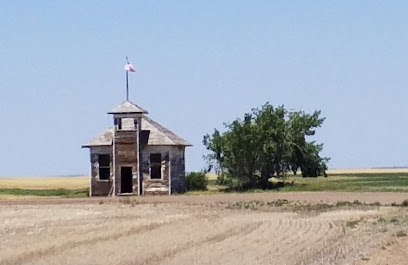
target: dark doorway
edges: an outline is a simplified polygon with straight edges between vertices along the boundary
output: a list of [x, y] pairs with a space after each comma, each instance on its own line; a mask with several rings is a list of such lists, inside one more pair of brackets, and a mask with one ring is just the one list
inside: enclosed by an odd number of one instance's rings
[[132, 188], [132, 167], [121, 167], [121, 193], [132, 193], [133, 189]]

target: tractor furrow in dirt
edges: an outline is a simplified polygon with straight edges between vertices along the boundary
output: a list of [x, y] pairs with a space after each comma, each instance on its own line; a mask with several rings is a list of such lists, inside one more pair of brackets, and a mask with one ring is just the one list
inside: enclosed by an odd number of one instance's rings
[[204, 239], [204, 240], [188, 242], [176, 249], [172, 249], [171, 251], [162, 250], [163, 253], [156, 255], [145, 260], [143, 260], [141, 264], [147, 264], [145, 265], [154, 264], [158, 264], [159, 261], [163, 261], [163, 259], [169, 260], [180, 254], [182, 252], [192, 249], [196, 248], [200, 248], [204, 245], [209, 244], [215, 244], [223, 241], [231, 237], [238, 237], [236, 238], [243, 237], [250, 233], [259, 227], [260, 223], [256, 222], [257, 223], [247, 224], [244, 226], [239, 227], [235, 227], [221, 233], [213, 235]]
[[55, 254], [62, 251], [83, 245], [89, 245], [99, 241], [104, 241], [115, 240], [121, 237], [127, 236], [138, 233], [143, 232], [147, 232], [156, 229], [165, 224], [166, 223], [154, 223], [144, 226], [135, 227], [127, 230], [108, 234], [99, 235], [88, 238], [78, 239], [71, 241], [67, 241], [63, 243], [46, 247], [36, 249], [20, 253], [19, 255], [7, 258], [2, 260], [2, 263], [7, 264], [24, 264], [28, 262], [32, 262], [36, 259], [41, 258], [50, 254]]
[[[329, 264], [351, 264], [362, 259], [366, 252], [376, 258], [371, 250], [382, 246], [390, 236], [396, 240], [395, 234], [408, 224], [407, 209], [394, 207], [366, 207], [334, 209], [320, 212], [312, 211], [289, 212], [282, 208], [226, 209], [224, 204], [199, 205], [185, 204], [124, 204], [106, 203], [93, 205], [86, 204], [80, 205], [23, 205], [1, 206], [0, 225], [0, 264], [24, 264], [28, 265], [71, 264], [215, 264], [235, 265], [240, 264], [286, 264], [290, 265]], [[348, 221], [356, 222], [357, 226], [348, 225]], [[380, 232], [381, 225], [388, 229], [384, 232]], [[399, 221], [390, 221], [396, 216]], [[380, 225], [379, 218], [385, 219]]]

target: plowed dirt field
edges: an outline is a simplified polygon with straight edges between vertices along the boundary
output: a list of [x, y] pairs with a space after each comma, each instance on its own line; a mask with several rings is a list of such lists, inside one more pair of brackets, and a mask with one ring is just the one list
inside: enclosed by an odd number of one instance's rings
[[[242, 194], [224, 196], [184, 196], [139, 198], [129, 197], [113, 199], [49, 200], [0, 201], [0, 264], [407, 264], [408, 256], [406, 249], [408, 245], [407, 235], [408, 213], [407, 208], [386, 206], [361, 206], [333, 207], [325, 209], [311, 208], [304, 205], [319, 205], [320, 201], [335, 202], [337, 197], [317, 198], [315, 193], [300, 194], [295, 207], [286, 208], [277, 203], [266, 204], [277, 200], [272, 195]], [[386, 195], [377, 194], [372, 201], [401, 201], [403, 195], [393, 196], [390, 192]], [[348, 198], [341, 196], [342, 200], [353, 201], [358, 197]], [[366, 194], [359, 200], [364, 201]]]

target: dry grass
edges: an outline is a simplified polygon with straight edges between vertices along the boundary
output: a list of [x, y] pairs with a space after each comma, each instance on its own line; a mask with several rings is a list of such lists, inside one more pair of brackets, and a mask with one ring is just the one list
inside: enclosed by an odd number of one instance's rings
[[89, 187], [89, 176], [79, 176], [77, 177], [18, 177], [12, 178], [4, 177], [0, 177], [0, 189], [16, 189], [14, 188], [23, 189], [78, 189], [85, 188]]
[[[337, 210], [311, 215], [299, 214], [295, 212], [284, 212], [277, 208], [250, 210], [245, 209], [231, 210], [226, 209], [224, 204], [206, 204], [202, 205], [149, 203], [142, 205], [134, 198], [132, 204], [124, 203], [120, 200], [106, 201], [102, 204], [14, 205], [2, 205], [0, 219], [0, 264], [241, 264], [350, 264], [359, 259], [390, 236], [396, 238], [393, 233], [404, 228], [403, 216], [407, 214], [403, 208], [378, 208], [366, 210]], [[347, 222], [359, 220], [352, 228], [347, 226]], [[387, 228], [387, 232], [377, 232], [383, 226]], [[390, 222], [397, 215], [399, 222]], [[378, 226], [379, 218], [386, 221]], [[401, 264], [389, 259], [390, 264]]]
[[209, 180], [216, 180], [218, 176], [217, 174], [213, 173], [207, 173], [206, 176], [208, 179]]

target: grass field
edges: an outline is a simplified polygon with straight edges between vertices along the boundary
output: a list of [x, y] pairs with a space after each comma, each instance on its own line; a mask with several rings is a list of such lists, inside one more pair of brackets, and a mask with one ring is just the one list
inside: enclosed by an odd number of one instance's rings
[[[273, 182], [284, 182], [285, 186], [277, 189], [264, 191], [260, 190], [252, 190], [248, 192], [264, 192], [315, 191], [358, 192], [408, 192], [408, 169], [355, 169], [329, 170], [327, 178], [320, 177], [316, 178], [303, 178], [299, 176], [289, 176], [284, 180], [274, 178]], [[79, 176], [77, 177], [22, 177], [16, 178], [0, 177], [0, 199], [30, 198], [37, 197], [84, 197], [88, 196], [89, 181], [89, 176]], [[222, 194], [227, 187], [216, 185], [217, 174], [208, 174], [209, 183], [207, 191], [191, 192], [187, 192], [186, 195], [211, 194]]]
[[[285, 179], [272, 179], [272, 182], [284, 185], [285, 186], [274, 190], [275, 191], [331, 191], [354, 192], [408, 192], [408, 169], [355, 169], [329, 170], [327, 179], [323, 177], [313, 178], [302, 178], [300, 174], [297, 176], [290, 175]], [[217, 186], [216, 183], [217, 175], [213, 174], [208, 174], [209, 185], [207, 191], [202, 193], [215, 193], [227, 188], [226, 186]], [[260, 192], [263, 190], [252, 190], [249, 192]], [[194, 192], [195, 195], [200, 192]]]
[[78, 189], [87, 188], [89, 185], [89, 176], [79, 176], [77, 177], [13, 177], [15, 178], [7, 177], [0, 177], [0, 189], [53, 189]]
[[18, 177], [14, 178], [6, 177], [0, 177], [0, 199], [17, 199], [15, 198], [26, 199], [36, 197], [85, 197], [88, 195], [89, 181], [89, 176], [79, 176], [77, 177]]
[[340, 173], [338, 174], [332, 174], [326, 178], [321, 177], [317, 178], [288, 177], [285, 181], [291, 183], [293, 182], [293, 185], [289, 185], [279, 189], [281, 191], [346, 191], [367, 192], [371, 191], [392, 192], [408, 192], [408, 173]]

